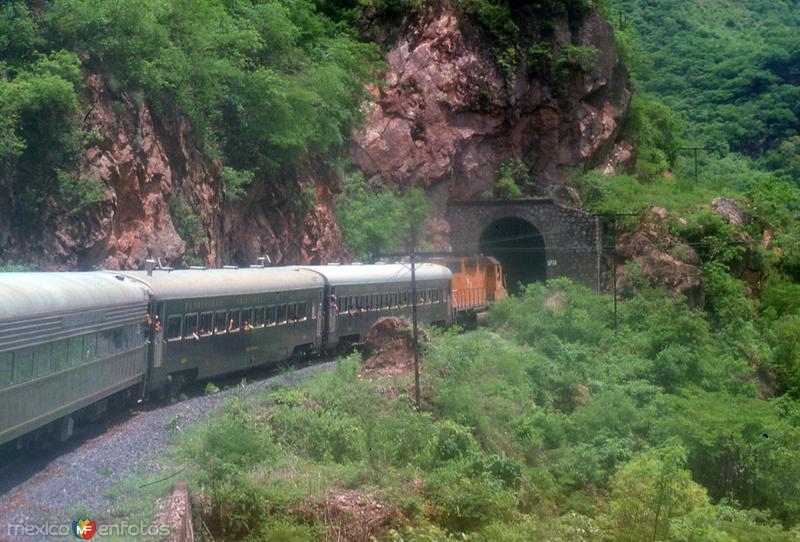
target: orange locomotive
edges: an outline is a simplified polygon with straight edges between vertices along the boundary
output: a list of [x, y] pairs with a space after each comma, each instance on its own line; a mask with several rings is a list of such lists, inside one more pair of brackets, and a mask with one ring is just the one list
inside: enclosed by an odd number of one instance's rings
[[495, 258], [481, 255], [479, 256], [448, 256], [432, 258], [426, 261], [448, 267], [452, 273], [452, 306], [459, 322], [468, 325], [475, 325], [488, 308], [488, 304], [507, 297], [501, 265]]

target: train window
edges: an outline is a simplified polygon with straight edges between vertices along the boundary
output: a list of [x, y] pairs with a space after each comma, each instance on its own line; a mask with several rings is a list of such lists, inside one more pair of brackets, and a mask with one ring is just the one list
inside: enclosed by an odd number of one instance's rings
[[293, 303], [288, 305], [287, 314], [287, 318], [289, 322], [294, 322], [298, 320], [297, 309], [297, 304]]
[[215, 315], [215, 334], [221, 334], [226, 332], [228, 324], [227, 313], [226, 311], [217, 311]]
[[33, 348], [24, 348], [26, 349], [16, 351], [14, 357], [14, 368], [13, 381], [16, 383], [21, 383], [33, 378]]
[[399, 302], [399, 294], [395, 292], [391, 294], [391, 306], [393, 307], [397, 307]]
[[316, 302], [312, 302], [311, 305], [311, 313], [310, 318], [314, 321], [317, 317], [317, 311], [318, 305]]
[[58, 371], [69, 365], [68, 364], [68, 343], [65, 339], [54, 343], [52, 349], [52, 353], [51, 357], [52, 361], [52, 367], [53, 371]]
[[401, 292], [400, 295], [400, 302], [399, 306], [403, 307], [407, 305], [407, 302], [408, 296], [407, 292]]
[[433, 289], [435, 290], [431, 290], [431, 302], [434, 303], [438, 303], [439, 301], [439, 290], [437, 289]]
[[246, 308], [242, 310], [241, 322], [243, 329], [246, 327], [250, 330], [253, 326], [253, 320], [254, 322], [253, 313], [253, 308]]
[[98, 353], [98, 357], [102, 357], [112, 352], [111, 345], [111, 331], [104, 331], [99, 333], [98, 332], [97, 349]]
[[36, 376], [39, 376], [47, 374], [51, 371], [51, 354], [52, 346], [51, 343], [36, 345], [34, 354], [35, 360]]
[[181, 336], [182, 326], [182, 321], [183, 319], [181, 315], [176, 315], [172, 316], [169, 316], [168, 320], [167, 329], [167, 340], [170, 341], [180, 340]]
[[128, 350], [130, 338], [130, 330], [126, 327], [124, 328], [117, 328], [112, 330], [111, 339], [114, 353], [120, 353]]
[[213, 313], [209, 312], [200, 314], [199, 333], [200, 336], [207, 336], [213, 334]]
[[137, 347], [141, 346], [145, 344], [144, 325], [142, 324], [135, 324], [130, 327], [133, 335], [133, 346]]
[[277, 322], [278, 324], [285, 323], [287, 318], [287, 306], [285, 305], [281, 305], [277, 306]]
[[229, 319], [228, 324], [228, 329], [227, 327], [228, 332], [233, 332], [238, 331], [241, 323], [241, 310], [233, 310], [229, 311], [228, 318]]
[[13, 353], [9, 351], [10, 352], [0, 352], [0, 388], [8, 386], [13, 383]]
[[267, 307], [265, 325], [272, 326], [276, 324], [276, 307], [274, 306]]
[[184, 317], [183, 334], [183, 338], [192, 338], [199, 337], [200, 333], [198, 327], [198, 314], [194, 313], [195, 314], [188, 314]]
[[297, 318], [300, 320], [305, 320], [308, 318], [307, 309], [307, 304], [306, 302], [302, 302], [297, 304]]
[[69, 364], [73, 366], [81, 363], [83, 356], [83, 337], [74, 337], [69, 340]]
[[266, 307], [258, 307], [254, 309], [253, 322], [252, 322], [254, 327], [263, 327], [266, 321], [265, 317], [266, 317]]
[[94, 361], [97, 357], [97, 336], [95, 333], [84, 336], [84, 361]]

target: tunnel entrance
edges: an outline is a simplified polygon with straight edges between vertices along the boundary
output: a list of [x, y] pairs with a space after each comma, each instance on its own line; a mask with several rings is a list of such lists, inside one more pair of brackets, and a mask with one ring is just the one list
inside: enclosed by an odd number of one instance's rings
[[514, 217], [508, 217], [494, 221], [488, 225], [481, 235], [479, 243], [479, 249], [482, 254], [495, 257], [502, 265], [507, 288], [510, 293], [516, 293], [520, 291], [519, 284], [525, 285], [533, 282], [546, 280], [546, 257], [544, 240], [539, 231], [535, 226], [526, 220]]

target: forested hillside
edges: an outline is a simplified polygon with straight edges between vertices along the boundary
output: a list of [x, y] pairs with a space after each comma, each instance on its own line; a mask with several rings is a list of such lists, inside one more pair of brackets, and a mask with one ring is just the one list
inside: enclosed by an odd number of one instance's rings
[[791, 164], [797, 160], [798, 132], [800, 128], [800, 40], [797, 29], [800, 24], [800, 5], [794, 1], [762, 1], [744, 2], [712, 1], [640, 2], [621, 0], [613, 4], [622, 14], [622, 24], [633, 28], [638, 59], [633, 65], [641, 88], [660, 97], [684, 121], [686, 142], [709, 148], [711, 154], [740, 153], [757, 161], [759, 165], [797, 176], [800, 172]]
[[[225, 254], [246, 257], [277, 246], [283, 261], [345, 253], [366, 258], [405, 246], [410, 218], [420, 225], [455, 193], [479, 197], [551, 196], [605, 217], [603, 292], [591, 291], [562, 280], [524, 286], [518, 295], [493, 305], [486, 329], [431, 331], [423, 352], [421, 413], [413, 407], [412, 377], [376, 378], [364, 373], [358, 353], [299, 387], [271, 389], [231, 401], [208, 424], [185, 432], [175, 419], [172, 453], [142, 477], [123, 486], [112, 516], [153, 518], [151, 502], [177, 480], [188, 481], [196, 497], [197, 529], [206, 540], [255, 540], [528, 541], [789, 542], [800, 538], [800, 4], [797, 0], [612, 0], [551, 0], [523, 5], [509, 0], [417, 1], [145, 0], [17, 0], [0, 6], [0, 153], [0, 231], [32, 231], [93, 209], [122, 208], [126, 169], [106, 184], [84, 174], [87, 147], [152, 158], [139, 136], [158, 131], [169, 168], [151, 168], [131, 181], [143, 193], [158, 182], [177, 242], [175, 261], [207, 260], [225, 236], [232, 238]], [[104, 104], [126, 122], [101, 122], [80, 104]], [[312, 238], [305, 253], [280, 243], [289, 237]], [[111, 130], [123, 125], [132, 142], [120, 147]], [[71, 261], [92, 261], [99, 248]], [[456, 67], [469, 66], [465, 86]], [[457, 185], [470, 174], [481, 183]], [[314, 221], [325, 213], [327, 231]]]

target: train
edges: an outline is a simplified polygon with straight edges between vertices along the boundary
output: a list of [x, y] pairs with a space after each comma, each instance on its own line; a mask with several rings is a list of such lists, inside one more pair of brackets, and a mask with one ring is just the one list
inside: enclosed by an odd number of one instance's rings
[[[0, 447], [52, 440], [64, 441], [72, 435], [76, 422], [101, 418], [112, 404], [173, 396], [187, 383], [304, 357], [313, 353], [330, 353], [345, 350], [362, 341], [376, 320], [385, 316], [411, 317], [412, 297], [411, 266], [405, 262], [361, 265], [321, 265], [175, 270], [150, 267], [141, 271], [0, 273]], [[415, 265], [418, 317], [420, 324], [448, 326], [505, 295], [499, 263], [484, 257], [454, 257]]]

